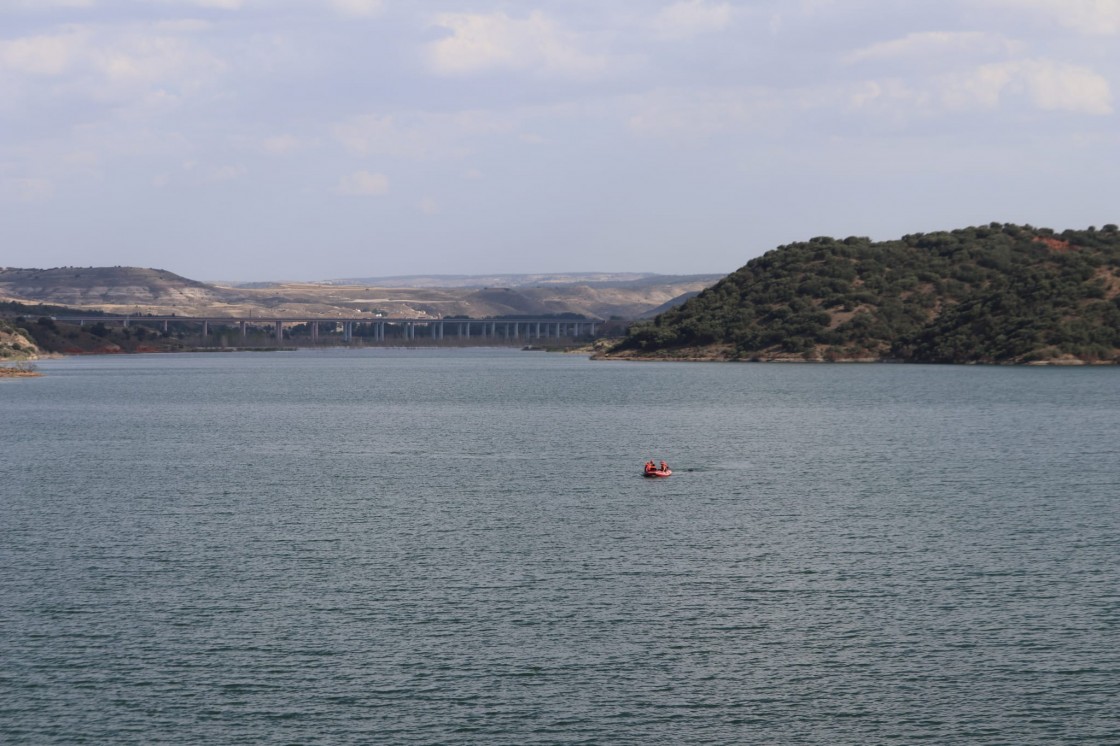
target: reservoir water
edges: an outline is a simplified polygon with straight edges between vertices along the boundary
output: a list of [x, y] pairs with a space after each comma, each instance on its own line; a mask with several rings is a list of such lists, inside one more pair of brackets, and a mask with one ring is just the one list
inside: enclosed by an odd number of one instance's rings
[[[555, 744], [1047, 744], [1120, 743], [1120, 369], [746, 364], [595, 363], [580, 357], [510, 350], [376, 350], [365, 351], [100, 357], [44, 361], [42, 378], [0, 382], [0, 742], [42, 744]], [[676, 474], [665, 481], [640, 478], [648, 458], [667, 460]]]

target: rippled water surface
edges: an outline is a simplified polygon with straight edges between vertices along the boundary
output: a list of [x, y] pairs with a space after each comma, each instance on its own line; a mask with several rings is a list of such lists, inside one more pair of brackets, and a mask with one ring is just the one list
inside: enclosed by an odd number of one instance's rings
[[[0, 382], [0, 743], [484, 743], [488, 744], [805, 743], [1120, 743], [1120, 370], [894, 366], [836, 366], [596, 363], [570, 356], [492, 350], [138, 356], [47, 361], [43, 378]], [[638, 476], [647, 458], [666, 459], [677, 473], [666, 481]]]

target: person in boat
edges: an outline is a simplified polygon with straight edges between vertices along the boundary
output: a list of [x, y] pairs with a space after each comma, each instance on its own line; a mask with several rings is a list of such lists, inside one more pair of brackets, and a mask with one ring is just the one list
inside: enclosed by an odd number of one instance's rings
[[647, 474], [656, 470], [656, 468], [653, 460], [649, 460], [645, 465], [645, 470]]
[[660, 463], [660, 470], [664, 472], [664, 471], [668, 471], [668, 467], [665, 461], [662, 460]]

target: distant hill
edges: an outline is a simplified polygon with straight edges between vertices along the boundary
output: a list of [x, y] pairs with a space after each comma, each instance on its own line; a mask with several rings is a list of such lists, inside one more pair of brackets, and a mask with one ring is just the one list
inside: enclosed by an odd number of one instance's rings
[[329, 284], [374, 286], [385, 288], [518, 288], [534, 286], [584, 285], [591, 287], [635, 287], [685, 283], [705, 282], [709, 284], [721, 279], [722, 275], [662, 275], [650, 273], [555, 273], [549, 274], [448, 275], [419, 275], [340, 279], [325, 281]]
[[0, 297], [17, 300], [77, 307], [93, 307], [102, 310], [125, 313], [135, 306], [185, 307], [226, 302], [234, 293], [183, 277], [164, 270], [130, 267], [61, 267], [48, 269], [26, 269], [12, 268], [0, 269]]
[[697, 296], [702, 291], [690, 291], [674, 298], [642, 314], [641, 318], [645, 319], [649, 318], [653, 318], [667, 311], [684, 303], [692, 298]]
[[697, 292], [720, 278], [712, 275], [679, 276], [593, 273], [554, 275], [504, 275], [445, 278], [429, 276], [383, 280], [349, 280], [342, 284], [326, 282], [248, 283], [221, 285], [195, 281], [164, 270], [129, 267], [66, 267], [49, 269], [0, 269], [0, 298], [23, 303], [61, 305], [77, 310], [94, 310], [117, 314], [242, 316], [256, 314], [276, 316], [306, 315], [327, 318], [388, 315], [412, 318], [475, 317], [574, 313], [590, 317], [633, 319], [688, 292]]
[[857, 236], [844, 239], [821, 237], [777, 248], [754, 260], [693, 298], [649, 321], [633, 325], [625, 339], [605, 356], [745, 360], [884, 360], [951, 363], [1120, 362], [1120, 231], [1115, 225], [1056, 233], [1050, 229], [994, 223], [987, 226], [904, 236], [900, 240], [875, 242]]

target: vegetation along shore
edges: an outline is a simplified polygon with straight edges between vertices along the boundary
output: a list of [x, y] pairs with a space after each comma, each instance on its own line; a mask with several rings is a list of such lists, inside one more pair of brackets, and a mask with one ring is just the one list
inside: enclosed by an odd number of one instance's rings
[[623, 340], [595, 356], [603, 359], [786, 361], [879, 361], [985, 364], [1096, 364], [1120, 362], [1120, 230], [1116, 225], [1060, 232], [1026, 225], [996, 224], [950, 231], [907, 235], [897, 240], [876, 242], [860, 237], [838, 239], [823, 237], [779, 247], [755, 259], [690, 300], [649, 320], [633, 324]]

